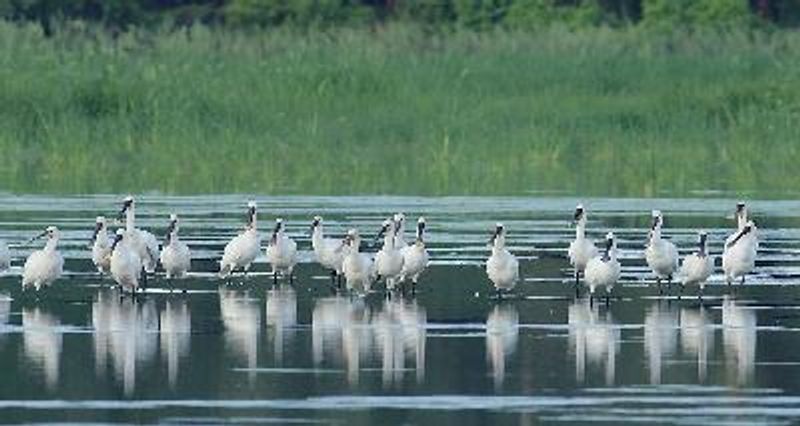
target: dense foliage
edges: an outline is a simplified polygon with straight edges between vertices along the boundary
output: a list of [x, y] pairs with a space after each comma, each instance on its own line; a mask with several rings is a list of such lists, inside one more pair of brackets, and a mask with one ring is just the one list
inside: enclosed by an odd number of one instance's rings
[[782, 196], [799, 191], [800, 124], [800, 39], [795, 31], [768, 32], [699, 30], [688, 32], [643, 31], [637, 28], [572, 30], [563, 26], [537, 32], [456, 30], [446, 35], [421, 31], [417, 25], [391, 24], [375, 29], [229, 31], [198, 25], [190, 31], [145, 31], [84, 33], [79, 22], [64, 26], [58, 36], [46, 37], [38, 25], [0, 24], [0, 189], [21, 192], [134, 192], [155, 190], [173, 193], [224, 192], [331, 194], [378, 193], [435, 194], [524, 194], [530, 191], [564, 191], [587, 195], [688, 195], [708, 189]]
[[232, 26], [251, 26], [272, 27], [285, 25], [308, 26], [372, 25], [393, 21], [411, 21], [438, 29], [461, 27], [480, 30], [498, 27], [514, 29], [535, 30], [554, 25], [566, 25], [570, 27], [640, 25], [649, 27], [680, 26], [726, 26], [746, 27], [760, 25], [796, 26], [800, 21], [800, 3], [796, 0], [292, 0], [0, 0], [0, 18], [38, 22], [51, 35], [59, 21], [74, 19], [97, 22], [115, 30], [123, 30], [133, 26], [208, 24]]

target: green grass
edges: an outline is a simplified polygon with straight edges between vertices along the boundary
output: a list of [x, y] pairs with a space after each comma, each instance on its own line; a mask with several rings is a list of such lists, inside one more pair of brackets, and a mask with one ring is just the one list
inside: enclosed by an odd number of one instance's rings
[[595, 29], [573, 33], [556, 29], [539, 34], [505, 33], [424, 36], [413, 26], [395, 26], [377, 31], [343, 30], [299, 34], [286, 31], [235, 33], [196, 28], [192, 33], [126, 34], [115, 40], [105, 34], [84, 35], [74, 28], [53, 39], [45, 39], [35, 28], [0, 24], [0, 191], [67, 193], [160, 191], [170, 193], [238, 192], [324, 194], [390, 193], [407, 194], [517, 194], [551, 190], [584, 195], [632, 196], [685, 195], [708, 189], [771, 196], [794, 195], [800, 188], [800, 39], [799, 33], [660, 35], [630, 30]]

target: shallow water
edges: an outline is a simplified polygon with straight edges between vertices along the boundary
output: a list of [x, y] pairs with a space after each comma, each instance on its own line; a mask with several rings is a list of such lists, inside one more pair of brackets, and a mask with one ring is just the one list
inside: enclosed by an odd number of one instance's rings
[[[692, 250], [697, 227], [710, 230], [712, 252], [717, 254], [732, 225], [733, 200], [670, 200], [588, 199], [590, 237], [599, 238], [612, 228], [620, 238], [624, 277], [608, 306], [575, 297], [564, 252], [572, 233], [569, 223], [577, 199], [540, 198], [274, 197], [259, 199], [261, 228], [266, 230], [277, 215], [284, 217], [304, 253], [294, 286], [273, 284], [262, 259], [249, 279], [225, 285], [212, 273], [224, 243], [241, 225], [246, 197], [141, 197], [137, 204], [137, 225], [161, 233], [172, 210], [182, 215], [182, 235], [196, 256], [191, 277], [173, 284], [189, 291], [169, 293], [172, 284], [156, 278], [149, 294], [136, 300], [121, 297], [91, 270], [87, 246], [96, 214], [112, 215], [118, 208], [118, 196], [53, 198], [0, 196], [0, 237], [11, 243], [15, 266], [0, 278], [0, 422], [195, 423], [427, 423], [444, 422], [515, 424], [551, 423], [788, 424], [800, 417], [800, 305], [798, 301], [800, 206], [794, 201], [753, 202], [749, 209], [760, 227], [761, 247], [756, 271], [744, 287], [728, 288], [715, 274], [701, 305], [692, 288], [678, 301], [676, 289], [662, 297], [646, 272], [641, 254], [651, 207], [666, 213], [667, 234], [684, 252]], [[323, 214], [328, 232], [339, 236], [351, 225], [370, 236], [385, 216], [396, 211], [427, 216], [433, 264], [424, 275], [418, 296], [387, 300], [379, 293], [360, 299], [334, 295], [325, 272], [311, 262], [307, 232], [311, 215]], [[50, 223], [61, 227], [67, 275], [39, 296], [21, 294], [19, 271], [25, 255], [36, 246], [24, 242]], [[522, 258], [523, 281], [511, 298], [496, 300], [480, 267], [494, 222], [505, 222], [512, 250]]]

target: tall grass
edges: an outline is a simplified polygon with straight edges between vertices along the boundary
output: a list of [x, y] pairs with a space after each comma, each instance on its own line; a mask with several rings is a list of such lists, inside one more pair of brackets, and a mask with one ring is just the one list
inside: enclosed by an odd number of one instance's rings
[[551, 190], [590, 195], [628, 196], [683, 195], [706, 189], [784, 196], [800, 190], [800, 33], [659, 35], [629, 30], [595, 29], [575, 33], [556, 29], [535, 35], [513, 33], [425, 35], [410, 25], [373, 30], [298, 33], [271, 31], [244, 33], [196, 28], [190, 33], [129, 33], [116, 38], [66, 29], [50, 40], [35, 28], [0, 23], [0, 189], [18, 192], [114, 192], [155, 190], [172, 193], [242, 192], [332, 194], [375, 193], [456, 194], [515, 194]]

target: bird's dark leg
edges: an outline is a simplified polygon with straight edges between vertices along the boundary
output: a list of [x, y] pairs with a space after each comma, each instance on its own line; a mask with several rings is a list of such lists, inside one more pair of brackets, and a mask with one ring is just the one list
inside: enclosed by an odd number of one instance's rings
[[682, 284], [680, 284], [679, 289], [678, 300], [681, 300], [683, 291], [684, 291], [684, 285]]

